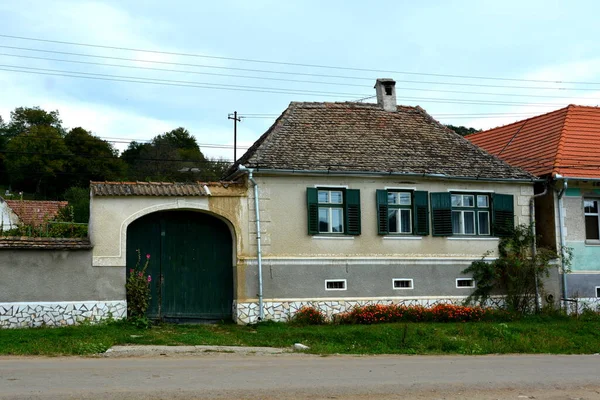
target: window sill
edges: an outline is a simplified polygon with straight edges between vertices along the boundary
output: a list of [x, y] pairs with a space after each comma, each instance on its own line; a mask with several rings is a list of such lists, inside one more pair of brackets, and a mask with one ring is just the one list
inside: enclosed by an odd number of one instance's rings
[[600, 240], [586, 240], [585, 243], [586, 246], [600, 246]]
[[354, 240], [355, 238], [354, 236], [350, 236], [344, 235], [337, 236], [327, 235], [329, 236], [323, 235], [316, 235], [311, 237], [314, 239], [319, 240]]
[[497, 237], [484, 237], [464, 236], [465, 237], [457, 236], [451, 236], [453, 237], [449, 237], [445, 238], [448, 240], [471, 241], [498, 241], [501, 240]]
[[413, 236], [389, 235], [385, 235], [384, 237], [383, 235], [383, 240], [422, 240], [422, 237], [420, 236]]

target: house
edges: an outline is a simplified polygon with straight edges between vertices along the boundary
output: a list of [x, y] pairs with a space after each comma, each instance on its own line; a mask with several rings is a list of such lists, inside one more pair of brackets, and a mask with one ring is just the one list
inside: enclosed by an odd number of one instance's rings
[[467, 136], [468, 140], [509, 163], [520, 167], [545, 180], [544, 184], [536, 184], [536, 230], [542, 236], [540, 244], [560, 251], [566, 247], [572, 249], [571, 272], [563, 275], [562, 290], [564, 298], [578, 298], [583, 303], [600, 304], [600, 187], [600, 107], [570, 105], [565, 108], [503, 126]]
[[[276, 121], [231, 168], [222, 182], [91, 182], [89, 242], [28, 250], [29, 258], [16, 257], [14, 247], [0, 254], [0, 272], [14, 282], [28, 282], [22, 288], [0, 282], [0, 326], [34, 326], [41, 323], [63, 325], [86, 317], [94, 321], [125, 316], [126, 305], [125, 282], [128, 273], [148, 263], [146, 273], [151, 276], [151, 300], [147, 316], [170, 321], [216, 320], [231, 319], [239, 323], [253, 323], [261, 319], [286, 320], [304, 305], [313, 305], [330, 315], [347, 310], [356, 305], [397, 303], [429, 305], [462, 302], [478, 283], [462, 272], [476, 259], [496, 257], [499, 240], [513, 224], [527, 224], [533, 216], [529, 210], [536, 177], [491, 155], [437, 122], [420, 107], [397, 106], [394, 80], [376, 80], [377, 104], [292, 102]], [[545, 288], [551, 292], [558, 290], [549, 283]], [[28, 259], [44, 260], [34, 265]]]
[[60, 209], [67, 206], [69, 202], [63, 201], [42, 201], [20, 200], [6, 200], [0, 197], [0, 215], [2, 223], [1, 225], [3, 231], [16, 228], [20, 224], [35, 226], [39, 226], [45, 222], [53, 219], [57, 216]]

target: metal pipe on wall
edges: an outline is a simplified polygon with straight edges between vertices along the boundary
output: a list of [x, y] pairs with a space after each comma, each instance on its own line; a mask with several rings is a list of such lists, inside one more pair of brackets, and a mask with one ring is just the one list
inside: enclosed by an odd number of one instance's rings
[[562, 278], [562, 284], [564, 304], [565, 312], [567, 309], [567, 303], [566, 299], [568, 298], [567, 283], [567, 279], [565, 269], [565, 263], [564, 259], [565, 257], [564, 248], [566, 240], [564, 230], [563, 196], [566, 191], [568, 187], [568, 179], [561, 176], [557, 174], [556, 179], [563, 179], [563, 186], [561, 190], [557, 193], [558, 199], [558, 207], [559, 229], [559, 239], [561, 260]]

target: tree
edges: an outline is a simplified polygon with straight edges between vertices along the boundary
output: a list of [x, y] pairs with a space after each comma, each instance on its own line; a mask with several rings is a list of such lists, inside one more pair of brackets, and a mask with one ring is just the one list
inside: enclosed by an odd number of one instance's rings
[[99, 181], [116, 180], [122, 178], [125, 174], [126, 167], [125, 162], [118, 157], [118, 152], [110, 143], [99, 138], [79, 126], [70, 130], [66, 135], [64, 139], [66, 145], [71, 155], [68, 161], [66, 171], [68, 175], [69, 186], [77, 186], [83, 188], [88, 188], [90, 180]]
[[51, 126], [39, 125], [41, 126], [32, 126], [9, 141], [6, 147], [5, 164], [12, 184], [22, 190], [54, 196], [61, 192], [64, 185], [60, 185], [56, 178], [64, 172], [69, 155], [69, 151], [58, 129]]
[[10, 121], [3, 130], [3, 134], [10, 139], [22, 133], [27, 131], [36, 126], [48, 126], [57, 130], [61, 136], [64, 135], [64, 131], [58, 111], [54, 111], [48, 112], [37, 107], [19, 107], [12, 111]]
[[462, 136], [466, 136], [475, 133], [482, 131], [480, 130], [482, 129], [468, 128], [464, 126], [455, 126], [447, 123], [446, 127], [456, 132], [457, 133]]

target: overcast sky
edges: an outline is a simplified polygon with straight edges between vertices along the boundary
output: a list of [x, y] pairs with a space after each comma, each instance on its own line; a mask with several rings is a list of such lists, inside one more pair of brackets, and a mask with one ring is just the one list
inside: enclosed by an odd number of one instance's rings
[[[205, 155], [232, 158], [232, 150], [201, 146], [207, 144], [233, 144], [232, 123], [226, 116], [235, 110], [248, 117], [239, 124], [239, 144], [247, 147], [264, 132], [291, 101], [350, 101], [374, 95], [373, 84], [377, 76], [396, 79], [399, 104], [420, 105], [441, 122], [486, 129], [572, 104], [600, 105], [600, 30], [598, 22], [600, 3], [593, 1], [337, 1], [241, 1], [125, 0], [113, 1], [61, 0], [0, 0], [0, 35], [156, 51], [146, 52], [64, 44], [0, 37], [0, 86], [0, 114], [6, 122], [15, 106], [39, 106], [47, 110], [58, 110], [66, 127], [81, 126], [104, 138], [146, 139], [183, 125], [196, 136]], [[230, 58], [360, 69], [323, 68], [234, 60]], [[508, 78], [517, 80], [474, 79], [419, 74], [460, 75], [470, 77]], [[128, 82], [137, 78], [155, 79], [152, 84]], [[563, 81], [561, 83], [524, 80]], [[187, 56], [160, 52], [193, 54]], [[121, 150], [127, 144], [116, 143]]]

